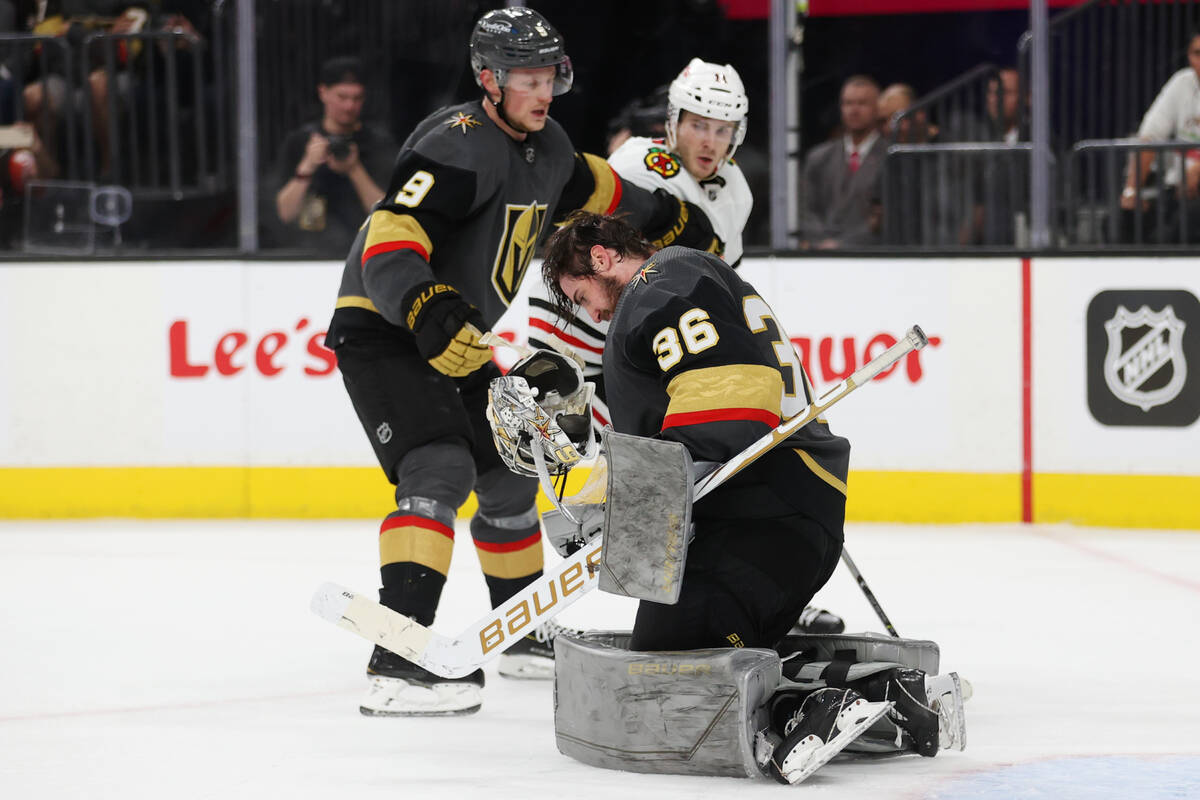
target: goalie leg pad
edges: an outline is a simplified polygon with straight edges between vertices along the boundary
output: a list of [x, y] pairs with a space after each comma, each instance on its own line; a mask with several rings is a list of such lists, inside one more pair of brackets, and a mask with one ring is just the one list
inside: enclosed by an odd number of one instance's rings
[[750, 777], [761, 776], [754, 749], [755, 733], [768, 725], [766, 702], [781, 680], [779, 655], [769, 649], [731, 648], [668, 652], [635, 652], [628, 650], [629, 635], [593, 632], [581, 637], [559, 636], [555, 641], [555, 730], [558, 749], [566, 755], [593, 766], [637, 772]]

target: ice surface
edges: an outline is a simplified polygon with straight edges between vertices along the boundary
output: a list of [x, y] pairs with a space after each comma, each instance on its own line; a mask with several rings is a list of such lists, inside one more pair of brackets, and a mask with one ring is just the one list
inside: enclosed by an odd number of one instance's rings
[[[489, 667], [483, 710], [470, 718], [410, 719], [363, 718], [356, 711], [369, 645], [309, 612], [310, 595], [327, 579], [367, 593], [377, 587], [376, 527], [370, 522], [179, 522], [105, 521], [0, 522], [0, 799], [211, 798], [388, 800], [458, 798], [766, 797], [794, 791], [822, 798], [1200, 797], [1200, 635], [1200, 533], [1018, 525], [950, 526], [850, 525], [846, 536], [850, 552], [901, 635], [940, 642], [943, 670], [957, 670], [974, 684], [975, 697], [966, 706], [969, 749], [923, 760], [917, 756], [831, 763], [798, 788], [748, 780], [645, 775], [590, 768], [557, 753], [553, 739], [551, 684], [503, 680]], [[465, 527], [460, 525], [455, 558], [436, 629], [453, 634], [482, 613], [487, 596]], [[579, 627], [628, 628], [634, 601], [595, 592], [563, 614], [561, 621]], [[852, 630], [882, 629], [848, 573], [840, 569], [817, 602], [845, 616]]]

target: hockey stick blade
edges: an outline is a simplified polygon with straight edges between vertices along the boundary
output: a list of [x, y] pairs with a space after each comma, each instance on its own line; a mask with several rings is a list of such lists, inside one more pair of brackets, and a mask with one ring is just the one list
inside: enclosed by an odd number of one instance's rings
[[[597, 536], [524, 589], [468, 627], [453, 640], [401, 614], [335, 584], [326, 584], [319, 588], [310, 605], [315, 614], [340, 627], [389, 650], [438, 675], [449, 678], [462, 677], [483, 666], [597, 586], [603, 536]], [[793, 417], [786, 420], [697, 484], [693, 500], [699, 500], [885, 369], [929, 341], [918, 326], [913, 326], [899, 342], [880, 354]]]
[[557, 564], [552, 572], [543, 575], [504, 603], [470, 625], [456, 639], [450, 639], [415, 621], [362, 595], [332, 583], [326, 583], [318, 588], [310, 604], [311, 611], [327, 621], [378, 645], [442, 677], [453, 678], [466, 676], [506, 650], [545, 621], [550, 619], [596, 587], [599, 572], [602, 537], [596, 537], [577, 552]]

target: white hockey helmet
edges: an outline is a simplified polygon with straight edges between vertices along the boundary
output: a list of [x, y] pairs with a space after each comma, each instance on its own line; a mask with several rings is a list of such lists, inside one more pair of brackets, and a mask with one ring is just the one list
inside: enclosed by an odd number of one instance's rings
[[737, 148], [744, 140], [747, 126], [748, 100], [743, 83], [735, 69], [730, 64], [720, 65], [693, 58], [670, 85], [668, 95], [668, 110], [666, 124], [667, 143], [669, 148], [675, 149], [678, 122], [682, 111], [686, 110], [704, 117], [738, 123], [726, 157], [731, 157]]

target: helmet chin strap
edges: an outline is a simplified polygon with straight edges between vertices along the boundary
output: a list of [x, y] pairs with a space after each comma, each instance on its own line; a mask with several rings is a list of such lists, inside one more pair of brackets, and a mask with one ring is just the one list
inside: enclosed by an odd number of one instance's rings
[[508, 117], [504, 104], [504, 88], [497, 83], [499, 94], [499, 101], [491, 101], [490, 94], [488, 98], [491, 102], [502, 120], [510, 127], [519, 133], [527, 134], [531, 132], [524, 128]]

